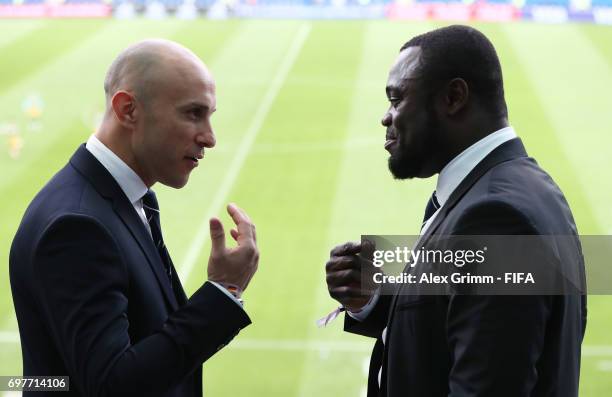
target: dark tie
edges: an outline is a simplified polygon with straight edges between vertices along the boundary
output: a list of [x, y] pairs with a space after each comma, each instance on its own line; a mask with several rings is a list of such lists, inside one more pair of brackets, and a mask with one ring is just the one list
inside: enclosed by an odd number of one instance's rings
[[426, 223], [440, 207], [440, 205], [438, 201], [436, 196], [436, 192], [434, 191], [431, 196], [427, 204], [422, 224], [421, 229], [425, 226]]
[[148, 190], [146, 194], [143, 197], [143, 205], [147, 220], [150, 227], [153, 240], [159, 255], [164, 265], [166, 273], [170, 281], [170, 285], [172, 286], [172, 270], [171, 261], [162, 236], [160, 222], [160, 213], [157, 199], [155, 194], [152, 190]]

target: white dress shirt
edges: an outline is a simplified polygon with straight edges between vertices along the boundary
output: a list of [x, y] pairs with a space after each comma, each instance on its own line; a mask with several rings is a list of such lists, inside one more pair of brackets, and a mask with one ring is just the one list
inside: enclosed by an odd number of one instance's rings
[[147, 192], [148, 188], [137, 174], [120, 158], [111, 150], [102, 143], [95, 135], [91, 135], [86, 144], [86, 148], [109, 172], [118, 184], [134, 208], [143, 223], [151, 235], [150, 227], [147, 220], [143, 205], [142, 198]]
[[[440, 206], [436, 212], [430, 217], [420, 231], [420, 235], [424, 234], [454, 191], [470, 172], [489, 154], [497, 147], [506, 142], [517, 137], [513, 127], [509, 126], [491, 133], [466, 149], [450, 161], [441, 171], [437, 179], [436, 192], [436, 196]], [[367, 305], [358, 312], [354, 313], [348, 312], [350, 316], [359, 321], [363, 321], [368, 316], [375, 306], [379, 298], [379, 289], [375, 294]], [[382, 331], [382, 342], [386, 344], [386, 339], [387, 327]], [[378, 382], [380, 387], [382, 368], [380, 368], [378, 376]]]
[[[152, 236], [150, 226], [147, 220], [143, 205], [142, 197], [147, 193], [148, 188], [137, 174], [120, 158], [94, 135], [91, 135], [86, 144], [86, 148], [108, 171], [118, 184], [132, 205], [151, 236]], [[242, 307], [242, 303], [226, 289], [218, 283], [209, 280], [210, 283], [214, 285], [239, 305]]]
[[436, 197], [441, 207], [427, 220], [420, 233], [424, 234], [439, 212], [453, 192], [471, 171], [489, 154], [497, 147], [506, 142], [517, 137], [513, 127], [508, 126], [486, 136], [463, 151], [447, 164], [441, 171], [437, 179], [436, 192]]

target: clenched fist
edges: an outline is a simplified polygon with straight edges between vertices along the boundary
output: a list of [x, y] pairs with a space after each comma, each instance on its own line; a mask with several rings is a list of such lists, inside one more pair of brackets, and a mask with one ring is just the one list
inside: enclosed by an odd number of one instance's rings
[[330, 253], [330, 258], [326, 265], [326, 279], [330, 296], [338, 301], [348, 310], [354, 312], [358, 311], [366, 305], [374, 294], [378, 286], [373, 281], [373, 275], [379, 271], [372, 263], [372, 257], [375, 247], [373, 243], [367, 240], [362, 243], [347, 242], [332, 249]]

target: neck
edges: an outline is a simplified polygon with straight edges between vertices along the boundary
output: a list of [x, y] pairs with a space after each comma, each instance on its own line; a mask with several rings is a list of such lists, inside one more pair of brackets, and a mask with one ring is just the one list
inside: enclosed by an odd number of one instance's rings
[[509, 126], [508, 120], [505, 118], [498, 119], [480, 120], [465, 125], [460, 128], [455, 128], [452, 133], [446, 135], [455, 138], [455, 140], [450, 142], [447, 148], [443, 163], [440, 168], [440, 170], [453, 159], [465, 150], [485, 137], [498, 130]]
[[122, 142], [121, 138], [127, 138], [129, 134], [125, 131], [120, 131], [108, 126], [103, 123], [98, 130], [94, 134], [96, 138], [115, 154], [138, 175], [145, 185], [149, 188], [153, 185], [144, 174], [129, 146], [129, 142]]

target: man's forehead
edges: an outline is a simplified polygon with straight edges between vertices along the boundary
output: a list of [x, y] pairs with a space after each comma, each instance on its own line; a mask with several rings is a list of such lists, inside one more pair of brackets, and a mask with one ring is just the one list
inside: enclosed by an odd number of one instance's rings
[[388, 84], [388, 88], [397, 88], [403, 80], [419, 77], [417, 76], [421, 51], [420, 47], [408, 47], [400, 52], [395, 61], [389, 73]]
[[178, 95], [181, 101], [188, 101], [200, 104], [212, 110], [216, 107], [216, 86], [214, 80], [210, 74], [211, 73], [204, 73], [191, 76], [191, 78], [185, 78], [179, 86]]
[[214, 79], [204, 64], [200, 62], [195, 62], [188, 60], [177, 61], [173, 63], [169, 62], [165, 62], [163, 69], [159, 71], [158, 80], [169, 89], [178, 89], [190, 91], [199, 91], [204, 89], [207, 91], [215, 92], [215, 84]]
[[175, 99], [182, 103], [189, 103], [198, 104], [211, 109], [216, 107], [216, 94], [214, 85], [197, 83], [196, 84], [188, 85], [182, 87], [175, 92]]

